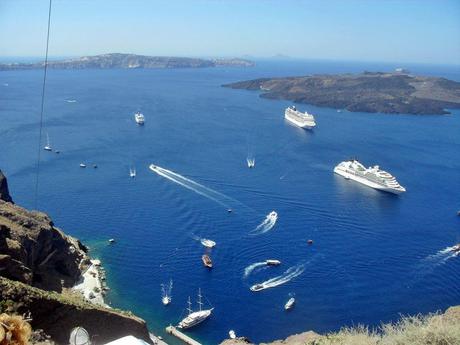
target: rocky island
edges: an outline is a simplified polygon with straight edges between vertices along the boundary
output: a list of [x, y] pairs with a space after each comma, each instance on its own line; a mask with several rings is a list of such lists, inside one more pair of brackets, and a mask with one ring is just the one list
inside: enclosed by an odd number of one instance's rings
[[[157, 69], [186, 68], [202, 68], [227, 66], [232, 67], [251, 67], [255, 65], [254, 62], [244, 59], [235, 58], [207, 59], [180, 57], [148, 56], [132, 54], [111, 53], [106, 54], [68, 59], [48, 62], [48, 68], [57, 69]], [[16, 63], [0, 64], [0, 71], [13, 70], [21, 70], [38, 69], [44, 67], [44, 62], [36, 63]]]
[[395, 114], [448, 114], [447, 109], [460, 108], [460, 83], [443, 78], [435, 77], [416, 76], [399, 72], [393, 73], [371, 72], [365, 72], [361, 74], [320, 75], [277, 78], [264, 78], [227, 84], [222, 86], [236, 89], [257, 90], [261, 92], [260, 96], [265, 98], [290, 100], [294, 102], [311, 104], [316, 106], [343, 109], [353, 112], [386, 113]]
[[[127, 312], [109, 308], [104, 305], [91, 303], [76, 291], [71, 288], [81, 281], [83, 274], [91, 263], [88, 254], [88, 248], [78, 240], [66, 234], [56, 227], [47, 215], [40, 212], [27, 210], [13, 203], [9, 192], [6, 178], [0, 170], [0, 316], [17, 315], [25, 315], [33, 330], [30, 344], [67, 344], [71, 330], [78, 326], [84, 327], [91, 335], [97, 335], [97, 343], [102, 344], [129, 335], [152, 344], [146, 324], [143, 320]], [[0, 323], [0, 336], [4, 329], [4, 324]], [[0, 338], [0, 344], [4, 344]]]

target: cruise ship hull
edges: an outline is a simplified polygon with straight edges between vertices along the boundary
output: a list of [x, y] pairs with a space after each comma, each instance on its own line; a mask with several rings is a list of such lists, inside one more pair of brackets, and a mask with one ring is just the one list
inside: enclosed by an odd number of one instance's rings
[[405, 190], [386, 187], [368, 180], [364, 178], [348, 172], [337, 167], [334, 169], [334, 173], [335, 173], [342, 176], [347, 179], [353, 180], [369, 187], [382, 191], [394, 194], [400, 194], [404, 192], [405, 192]]
[[293, 124], [298, 127], [305, 129], [313, 129], [316, 125], [314, 122], [310, 121], [299, 121], [287, 115], [285, 115], [285, 119], [292, 124]]

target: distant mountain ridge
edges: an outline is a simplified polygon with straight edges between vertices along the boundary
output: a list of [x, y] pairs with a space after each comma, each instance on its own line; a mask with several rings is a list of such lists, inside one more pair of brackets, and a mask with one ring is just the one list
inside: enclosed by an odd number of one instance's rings
[[[235, 58], [203, 59], [199, 58], [156, 56], [150, 56], [131, 54], [113, 53], [99, 55], [82, 57], [48, 62], [48, 68], [57, 69], [133, 69], [137, 68], [152, 69], [185, 68], [203, 68], [227, 66], [232, 67], [251, 67], [256, 64], [250, 60]], [[25, 70], [43, 68], [44, 62], [36, 63], [8, 63], [0, 64], [0, 71], [11, 70]]]

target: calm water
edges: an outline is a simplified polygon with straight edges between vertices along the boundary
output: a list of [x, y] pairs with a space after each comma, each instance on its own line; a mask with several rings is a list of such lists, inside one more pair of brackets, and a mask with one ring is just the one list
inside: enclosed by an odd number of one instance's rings
[[[48, 131], [52, 146], [62, 154], [42, 151], [38, 207], [51, 215], [57, 225], [91, 246], [93, 256], [101, 258], [107, 270], [112, 305], [131, 310], [147, 320], [152, 330], [161, 334], [166, 325], [180, 321], [189, 295], [194, 299], [199, 286], [215, 310], [211, 318], [189, 332], [205, 344], [215, 344], [226, 337], [230, 329], [255, 341], [267, 341], [310, 329], [323, 332], [358, 323], [376, 325], [404, 314], [435, 311], [460, 303], [460, 258], [451, 258], [440, 251], [460, 241], [460, 218], [455, 215], [460, 206], [460, 111], [448, 116], [420, 116], [350, 113], [304, 105], [299, 107], [315, 114], [319, 126], [312, 132], [297, 129], [284, 122], [283, 113], [289, 102], [260, 99], [255, 92], [222, 88], [223, 83], [258, 77], [389, 69], [395, 66], [325, 62], [261, 62], [253, 69], [229, 69], [70, 71], [50, 71], [46, 102], [44, 135]], [[15, 202], [33, 208], [42, 71], [0, 72], [0, 168], [7, 173]], [[400, 197], [378, 192], [332, 174], [334, 165], [354, 155], [367, 165], [378, 164], [395, 175], [408, 192]], [[151, 162], [219, 193], [199, 188], [201, 195], [148, 170]], [[249, 292], [250, 285], [282, 275], [290, 268], [302, 273], [283, 285], [257, 293]], [[218, 244], [211, 254], [216, 267], [210, 272], [202, 267], [200, 237], [212, 238]], [[442, 75], [460, 81], [460, 69], [429, 66], [409, 66], [416, 73]], [[271, 230], [256, 236], [250, 234], [272, 209], [278, 211], [279, 219]], [[160, 283], [174, 279], [173, 303], [166, 308], [161, 305]], [[245, 277], [245, 267], [269, 258], [282, 260], [280, 267], [258, 268]], [[147, 118], [145, 127], [136, 126], [131, 115], [140, 108]], [[294, 294], [298, 304], [287, 314], [282, 305]], [[256, 169], [246, 168], [247, 154], [256, 156]], [[99, 169], [79, 168], [79, 162], [96, 163]], [[137, 167], [137, 178], [129, 179], [129, 166]], [[114, 246], [106, 245], [109, 237], [118, 240]], [[314, 239], [312, 247], [306, 244], [307, 239]]]

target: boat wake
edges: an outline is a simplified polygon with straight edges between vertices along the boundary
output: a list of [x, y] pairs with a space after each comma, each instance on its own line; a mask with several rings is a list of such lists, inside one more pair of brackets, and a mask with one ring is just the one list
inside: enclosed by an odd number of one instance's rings
[[269, 231], [275, 226], [276, 222], [277, 222], [278, 216], [277, 212], [273, 211], [266, 216], [266, 217], [263, 221], [263, 222], [258, 225], [255, 229], [250, 232], [251, 235], [259, 235], [265, 233]]
[[293, 266], [291, 267], [287, 270], [281, 275], [270, 279], [261, 283], [256, 284], [260, 286], [260, 290], [276, 287], [280, 285], [284, 284], [299, 276], [304, 272], [305, 268], [305, 264], [298, 264], [300, 265]]
[[242, 277], [247, 278], [256, 268], [263, 267], [268, 267], [265, 261], [261, 262], [257, 262], [252, 264], [248, 266], [244, 269], [244, 276]]
[[434, 263], [435, 266], [445, 263], [448, 259], [458, 256], [458, 255], [455, 251], [456, 246], [451, 246], [453, 247], [448, 247], [444, 249], [437, 252], [436, 254], [428, 256], [424, 261]]
[[231, 209], [231, 205], [235, 204], [236, 200], [205, 186], [174, 172], [151, 164], [149, 168], [150, 170], [167, 179], [181, 186], [207, 198], [227, 208], [227, 209]]

